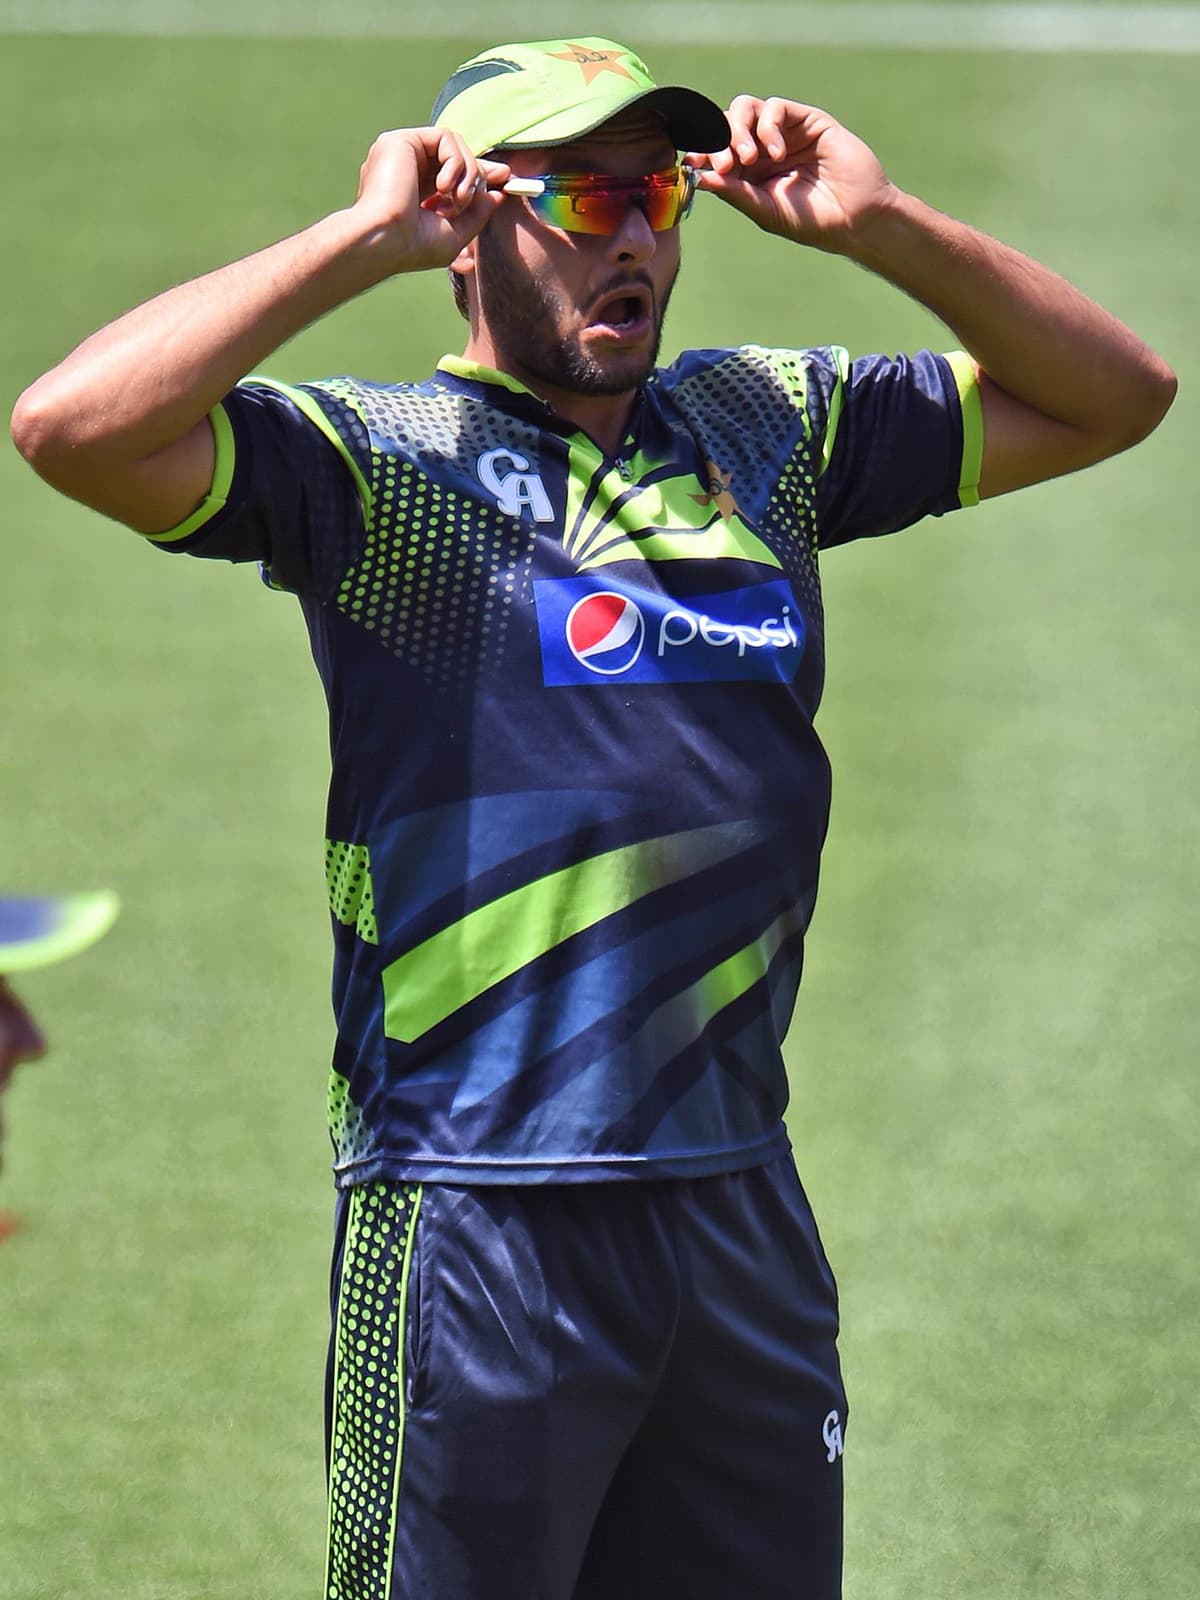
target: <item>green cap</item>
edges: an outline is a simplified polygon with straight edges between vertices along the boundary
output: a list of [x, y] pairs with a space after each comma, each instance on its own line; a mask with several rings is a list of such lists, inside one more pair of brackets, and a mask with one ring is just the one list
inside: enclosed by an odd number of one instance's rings
[[112, 925], [119, 911], [119, 898], [111, 891], [96, 891], [61, 897], [0, 898], [0, 974], [6, 975], [46, 966], [79, 953], [102, 937]]
[[627, 48], [609, 39], [589, 38], [500, 45], [479, 54], [456, 69], [440, 92], [432, 110], [431, 122], [458, 132], [475, 155], [495, 150], [562, 145], [584, 135], [636, 103], [648, 106], [661, 116], [667, 133], [678, 150], [715, 151], [728, 145], [731, 131], [721, 108], [702, 93], [683, 87], [658, 87], [643, 62]]

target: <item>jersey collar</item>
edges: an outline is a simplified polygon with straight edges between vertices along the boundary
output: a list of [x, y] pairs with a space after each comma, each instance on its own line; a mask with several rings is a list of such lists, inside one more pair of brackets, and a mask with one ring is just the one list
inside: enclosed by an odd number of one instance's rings
[[[446, 354], [437, 362], [437, 372], [444, 379], [502, 389], [515, 397], [517, 414], [535, 412], [539, 424], [565, 438], [577, 435], [588, 437], [577, 425], [559, 416], [548, 403], [512, 375], [472, 361], [462, 355]], [[628, 424], [625, 445], [619, 454], [624, 457], [632, 451], [643, 424], [646, 385], [638, 388]], [[499, 397], [492, 397], [493, 404]]]
[[495, 387], [502, 387], [513, 393], [531, 398], [544, 408], [547, 404], [531, 390], [511, 375], [475, 362], [461, 355], [446, 354], [437, 362], [437, 370], [458, 378]]

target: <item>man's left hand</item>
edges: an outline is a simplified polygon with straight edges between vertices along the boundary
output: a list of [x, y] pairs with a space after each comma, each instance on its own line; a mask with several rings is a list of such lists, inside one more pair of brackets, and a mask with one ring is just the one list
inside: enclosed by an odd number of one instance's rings
[[727, 114], [732, 133], [730, 146], [713, 154], [692, 153], [686, 158], [699, 172], [700, 186], [744, 213], [766, 231], [836, 254], [849, 251], [855, 230], [888, 205], [897, 193], [871, 149], [823, 110], [780, 98], [761, 99], [744, 95], [734, 99]]

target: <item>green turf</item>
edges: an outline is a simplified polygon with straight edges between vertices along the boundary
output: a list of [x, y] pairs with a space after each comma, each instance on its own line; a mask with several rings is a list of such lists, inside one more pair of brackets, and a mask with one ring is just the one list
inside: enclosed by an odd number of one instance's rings
[[[827, 558], [829, 688], [822, 727], [836, 765], [835, 817], [792, 1052], [796, 1146], [843, 1288], [845, 1360], [855, 1413], [848, 1441], [848, 1600], [1185, 1600], [1200, 1569], [1197, 1468], [1197, 957], [1195, 535], [1196, 223], [1185, 156], [1200, 136], [1200, 63], [1160, 59], [870, 55], [730, 49], [679, 53], [671, 74], [721, 95], [760, 85], [826, 103], [878, 147], [897, 180], [1054, 263], [1128, 318], [1178, 364], [1185, 388], [1174, 415], [1147, 446], [1086, 476]], [[329, 1197], [322, 1118], [330, 1030], [321, 845], [325, 752], [320, 694], [295, 606], [242, 571], [169, 560], [43, 488], [10, 451], [0, 453], [5, 720], [0, 746], [0, 875], [11, 889], [117, 887], [126, 912], [103, 946], [21, 985], [55, 1037], [54, 1055], [17, 1082], [0, 1203], [27, 1215], [27, 1233], [0, 1249], [0, 1600], [241, 1600], [317, 1593], [322, 1547], [320, 1396]], [[376, 128], [417, 118], [464, 45], [4, 39], [0, 62], [7, 223], [0, 308], [0, 402], [97, 324], [153, 290], [277, 237], [352, 196], [358, 163]], [[844, 341], [857, 350], [946, 342], [919, 309], [840, 262], [805, 258], [703, 200], [692, 223], [667, 344]], [[443, 283], [390, 284], [308, 332], [271, 365], [281, 376], [418, 374], [462, 336]]]

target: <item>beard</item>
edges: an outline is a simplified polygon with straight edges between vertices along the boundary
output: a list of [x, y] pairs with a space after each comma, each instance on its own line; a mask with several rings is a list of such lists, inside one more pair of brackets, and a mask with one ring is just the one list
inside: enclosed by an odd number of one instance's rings
[[650, 290], [653, 338], [649, 346], [639, 351], [617, 350], [595, 355], [583, 346], [581, 335], [560, 332], [574, 310], [555, 286], [527, 270], [485, 229], [478, 239], [476, 270], [481, 304], [486, 308], [487, 328], [499, 353], [526, 373], [562, 391], [593, 396], [611, 396], [629, 392], [647, 379], [657, 362], [666, 313], [678, 268], [659, 302], [651, 277], [644, 271], [617, 274], [594, 295], [592, 304], [635, 283]]

